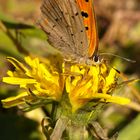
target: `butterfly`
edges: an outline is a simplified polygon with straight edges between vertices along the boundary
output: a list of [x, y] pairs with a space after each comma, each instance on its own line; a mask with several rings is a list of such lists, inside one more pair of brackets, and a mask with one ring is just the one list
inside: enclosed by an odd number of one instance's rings
[[66, 61], [69, 60], [76, 62], [89, 64], [93, 64], [98, 63], [99, 59], [98, 54], [98, 34], [96, 24], [96, 19], [94, 11], [93, 0], [43, 0], [43, 2], [41, 6], [42, 19], [40, 23], [39, 22], [40, 27], [44, 30], [48, 37], [48, 41], [52, 46], [60, 51]]

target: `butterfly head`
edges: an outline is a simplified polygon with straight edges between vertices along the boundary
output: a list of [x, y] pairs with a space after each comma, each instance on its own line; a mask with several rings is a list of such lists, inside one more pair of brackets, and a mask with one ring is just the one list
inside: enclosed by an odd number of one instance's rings
[[97, 65], [101, 64], [103, 60], [100, 56], [96, 54], [97, 55], [94, 55], [91, 59], [87, 59], [86, 62], [87, 65]]

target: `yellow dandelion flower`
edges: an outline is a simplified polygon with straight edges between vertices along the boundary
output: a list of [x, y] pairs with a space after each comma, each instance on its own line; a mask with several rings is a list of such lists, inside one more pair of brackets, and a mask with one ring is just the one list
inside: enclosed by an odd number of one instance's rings
[[75, 65], [71, 67], [71, 73], [76, 73], [78, 74], [68, 76], [66, 80], [66, 89], [68, 93], [70, 102], [72, 106], [72, 111], [74, 112], [78, 109], [85, 105], [90, 101], [94, 99], [98, 99], [98, 103], [103, 102], [112, 102], [120, 104], [126, 104], [130, 102], [130, 100], [126, 98], [120, 97], [116, 97], [111, 95], [113, 90], [114, 90], [117, 85], [117, 74], [116, 70], [112, 68], [110, 71], [109, 71], [107, 67], [103, 62], [102, 64], [95, 66], [83, 66]]
[[40, 62], [38, 58], [35, 58], [33, 59], [29, 57], [25, 57], [25, 61], [26, 63], [24, 66], [22, 63], [11, 57], [8, 57], [7, 60], [15, 66], [15, 71], [8, 71], [7, 73], [9, 77], [5, 77], [3, 78], [3, 82], [14, 85], [19, 85], [21, 89], [22, 88], [27, 90], [21, 94], [15, 97], [10, 97], [12, 98], [2, 100], [3, 103], [5, 107], [10, 107], [19, 104], [23, 103], [24, 100], [30, 101], [32, 98], [30, 95], [29, 90], [34, 94], [37, 96], [42, 97], [48, 99], [56, 100], [56, 101], [60, 100], [62, 93], [62, 88], [59, 86], [60, 82], [60, 77], [58, 72], [53, 70], [53, 69], [49, 63], [48, 64], [48, 65], [41, 62]]
[[[31, 102], [38, 98], [42, 98], [46, 100], [59, 101], [66, 100], [61, 96], [67, 94], [68, 99], [72, 107], [72, 113], [88, 104], [90, 101], [96, 104], [103, 103], [111, 102], [121, 104], [126, 104], [130, 102], [130, 100], [122, 97], [117, 97], [112, 94], [117, 85], [117, 72], [113, 67], [109, 70], [105, 63], [101, 63], [100, 65], [86, 66], [88, 65], [71, 65], [67, 75], [66, 73], [68, 69], [64, 63], [63, 64], [60, 69], [56, 69], [57, 66], [51, 65], [49, 59], [44, 63], [38, 58], [25, 57], [25, 64], [23, 64], [17, 60], [9, 56], [8, 61], [11, 62], [15, 67], [15, 71], [7, 71], [8, 77], [3, 77], [3, 82], [10, 84], [17, 85], [21, 86], [19, 87], [26, 90], [15, 97], [11, 97], [7, 99], [2, 100], [4, 107], [9, 107], [22, 104], [26, 102]], [[64, 90], [64, 86], [66, 87], [66, 91]]]

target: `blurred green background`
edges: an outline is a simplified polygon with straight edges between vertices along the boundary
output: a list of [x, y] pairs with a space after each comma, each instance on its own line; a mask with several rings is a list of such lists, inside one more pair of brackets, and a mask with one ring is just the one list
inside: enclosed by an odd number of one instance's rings
[[[124, 73], [128, 79], [134, 79], [140, 77], [140, 0], [116, 0], [118, 1], [110, 0], [94, 0], [96, 15], [97, 13], [97, 19], [100, 41], [99, 53], [110, 53], [119, 55], [129, 59], [136, 60], [136, 63], [132, 63], [116, 57], [105, 56], [108, 61], [109, 65], [114, 66], [120, 71]], [[24, 56], [30, 52], [36, 55], [46, 55], [54, 52], [53, 48], [46, 48], [47, 44], [47, 37], [43, 31], [38, 28], [37, 24], [40, 19], [40, 10], [41, 0], [0, 0], [0, 73], [1, 71], [0, 78], [2, 82], [2, 77], [6, 75], [6, 71], [12, 66], [6, 61], [6, 56], [11, 56], [22, 60]], [[125, 84], [125, 86], [119, 88], [116, 92], [116, 94], [131, 98], [133, 102], [129, 105], [125, 106], [121, 106], [112, 104], [108, 104], [98, 117], [98, 120], [100, 123], [110, 135], [114, 135], [117, 131], [119, 134], [118, 140], [140, 140], [140, 91], [140, 81], [130, 85]], [[45, 139], [41, 132], [41, 128], [40, 123], [42, 119], [45, 115], [45, 111], [40, 108], [26, 113], [21, 111], [16, 107], [9, 109], [4, 109], [1, 104], [0, 111], [0, 140], [41, 140]], [[7, 97], [16, 95], [18, 91], [18, 87], [5, 84], [0, 81], [0, 99], [3, 99]]]

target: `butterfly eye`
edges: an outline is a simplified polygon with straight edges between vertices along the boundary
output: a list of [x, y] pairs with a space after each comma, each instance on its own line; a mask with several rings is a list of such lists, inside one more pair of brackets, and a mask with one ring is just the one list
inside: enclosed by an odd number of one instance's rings
[[99, 59], [101, 58], [97, 55], [94, 55], [92, 61], [91, 59], [87, 59], [86, 62], [87, 65], [97, 65], [101, 63], [103, 61]]
[[93, 61], [97, 63], [100, 62], [99, 57], [98, 55], [94, 55], [93, 60]]

